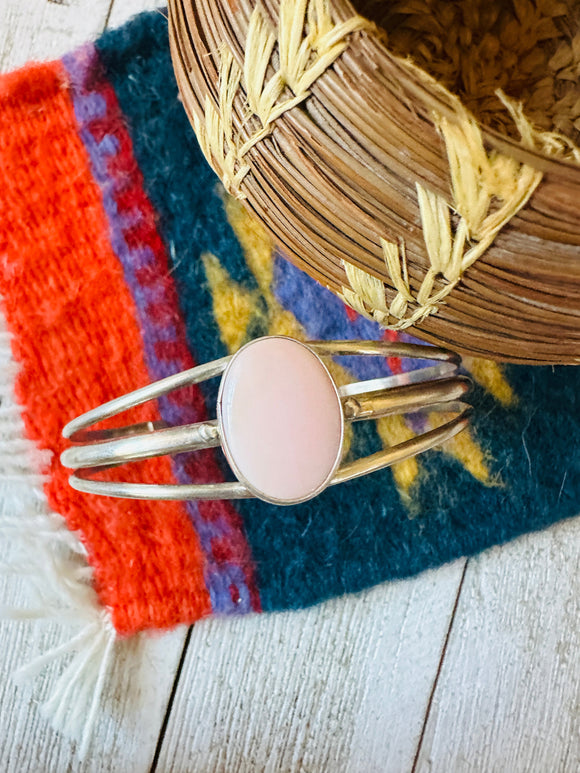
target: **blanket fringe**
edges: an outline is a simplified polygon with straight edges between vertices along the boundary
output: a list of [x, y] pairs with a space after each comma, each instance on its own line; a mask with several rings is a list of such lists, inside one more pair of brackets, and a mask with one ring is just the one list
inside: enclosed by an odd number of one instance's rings
[[0, 479], [0, 529], [9, 556], [3, 556], [1, 572], [22, 578], [29, 605], [23, 608], [0, 606], [0, 617], [15, 621], [54, 622], [71, 630], [68, 640], [41, 655], [13, 674], [18, 684], [35, 678], [54, 661], [61, 663], [61, 670], [40, 710], [55, 729], [78, 743], [78, 755], [82, 760], [87, 754], [98, 717], [107, 678], [116, 659], [121, 642], [111, 622], [109, 613], [100, 605], [92, 583], [93, 572], [88, 564], [86, 550], [77, 536], [69, 531], [63, 518], [49, 509], [43, 490], [44, 477], [41, 471], [45, 468], [50, 455], [38, 450], [31, 441], [26, 439], [22, 417], [13, 393], [16, 365], [11, 352], [9, 335], [0, 318]]

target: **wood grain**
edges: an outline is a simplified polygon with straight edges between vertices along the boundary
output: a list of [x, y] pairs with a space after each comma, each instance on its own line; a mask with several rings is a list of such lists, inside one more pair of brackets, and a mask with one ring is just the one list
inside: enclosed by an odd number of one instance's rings
[[511, 773], [576, 773], [580, 768], [580, 626], [580, 519], [574, 519], [560, 524], [544, 532], [526, 536], [508, 546], [494, 549], [470, 561], [443, 665], [426, 727], [416, 770], [421, 773], [432, 771]]
[[104, 29], [111, 0], [71, 0], [65, 3], [50, 2], [46, 0], [2, 0], [0, 7], [0, 72], [15, 69], [32, 59], [45, 60], [58, 58], [72, 48], [94, 37]]
[[129, 20], [133, 16], [143, 11], [149, 11], [157, 9], [162, 13], [166, 14], [163, 4], [156, 0], [112, 0], [111, 9], [108, 21], [108, 27], [117, 27]]
[[236, 620], [218, 620], [199, 624], [194, 628], [160, 756], [158, 771], [229, 773], [233, 771], [359, 771], [363, 773], [410, 770], [423, 723], [423, 717], [438, 666], [463, 567], [462, 561], [413, 580], [387, 585], [361, 595], [339, 599], [308, 610]]
[[[28, 624], [2, 623], [0, 627], [0, 647], [3, 655], [0, 661], [0, 769], [6, 773], [61, 771], [92, 773], [100, 771], [122, 771], [126, 773], [138, 773], [149, 770], [165, 713], [184, 638], [184, 630], [178, 630], [161, 638], [137, 638], [129, 645], [124, 657], [119, 660], [111, 676], [92, 745], [84, 763], [77, 757], [75, 745], [54, 731], [40, 713], [39, 705], [46, 697], [58, 667], [52, 667], [32, 685], [16, 685], [11, 677], [14, 671], [47, 650], [67, 640], [72, 634], [58, 627], [45, 628]], [[10, 602], [22, 606], [27, 594], [13, 590], [10, 594]], [[7, 599], [3, 592], [2, 601]]]

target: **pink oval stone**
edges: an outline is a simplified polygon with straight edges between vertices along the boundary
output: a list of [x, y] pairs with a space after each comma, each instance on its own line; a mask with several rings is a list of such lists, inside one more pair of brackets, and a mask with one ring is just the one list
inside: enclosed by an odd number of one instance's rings
[[343, 422], [342, 406], [335, 385], [322, 361], [306, 346], [292, 339], [281, 337], [264, 337], [251, 342], [242, 348], [231, 361], [223, 376], [218, 397], [218, 415], [224, 452], [235, 473], [257, 496], [275, 503], [297, 503], [315, 496], [328, 482], [339, 464], [342, 452]]

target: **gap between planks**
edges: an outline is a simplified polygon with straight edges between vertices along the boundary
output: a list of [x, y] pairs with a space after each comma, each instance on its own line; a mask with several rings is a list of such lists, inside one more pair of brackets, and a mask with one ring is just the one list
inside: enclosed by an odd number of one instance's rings
[[178, 686], [182, 672], [191, 637], [192, 631], [194, 626], [193, 625], [188, 628], [183, 646], [181, 655], [175, 675], [171, 692], [160, 730], [149, 773], [156, 773], [162, 746], [165, 735], [173, 707]]
[[446, 655], [453, 626], [456, 616], [467, 570], [470, 559], [465, 559], [463, 569], [459, 583], [455, 600], [444, 642], [438, 666], [433, 683], [426, 709], [414, 759], [411, 773], [416, 773], [417, 768], [426, 730], [430, 715], [434, 697], [436, 691]]

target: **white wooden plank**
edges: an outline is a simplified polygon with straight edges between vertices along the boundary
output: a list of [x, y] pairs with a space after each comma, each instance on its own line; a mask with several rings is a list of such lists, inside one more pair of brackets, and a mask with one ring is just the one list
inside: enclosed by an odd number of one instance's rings
[[57, 58], [72, 48], [94, 37], [104, 29], [111, 0], [71, 0], [65, 3], [52, 2], [45, 0], [0, 0], [0, 72], [14, 69], [33, 59], [48, 60]]
[[[81, 762], [76, 754], [76, 745], [54, 731], [38, 711], [38, 704], [47, 697], [49, 684], [57, 669], [49, 668], [44, 679], [40, 677], [33, 685], [15, 685], [11, 677], [14, 670], [39, 654], [67, 640], [67, 636], [62, 629], [52, 627], [45, 629], [35, 625], [19, 625], [3, 623], [0, 627], [0, 647], [3, 654], [0, 665], [0, 769], [6, 773], [24, 773], [28, 771], [62, 771], [92, 773], [121, 770], [128, 773], [142, 773], [149, 770], [165, 712], [184, 637], [183, 629], [155, 639], [135, 639], [125, 657], [119, 660], [113, 673], [101, 708], [93, 742], [85, 761]], [[12, 592], [14, 603], [21, 603], [24, 596]]]
[[358, 596], [339, 599], [308, 610], [233, 620], [215, 620], [195, 625], [160, 755], [158, 771], [227, 771], [351, 771], [393, 773], [411, 768], [462, 572], [463, 561], [413, 580], [383, 586]]
[[580, 518], [559, 524], [543, 533], [528, 535], [509, 545], [491, 550], [470, 562], [427, 724], [416, 771], [474, 771], [522, 773], [576, 773], [580, 768]]
[[379, 626], [375, 652], [367, 651], [368, 666], [364, 696], [357, 709], [354, 734], [349, 749], [350, 761], [344, 768], [351, 773], [395, 773], [410, 770], [416, 751], [429, 699], [434, 683], [466, 561], [462, 560], [439, 570], [425, 574], [395, 590], [395, 597], [386, 604], [399, 610], [396, 625], [383, 632]]
[[149, 11], [157, 9], [166, 13], [164, 9], [165, 4], [159, 0], [113, 0], [108, 25], [110, 27], [115, 27], [120, 25], [125, 22], [138, 13], [145, 10]]

